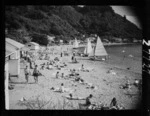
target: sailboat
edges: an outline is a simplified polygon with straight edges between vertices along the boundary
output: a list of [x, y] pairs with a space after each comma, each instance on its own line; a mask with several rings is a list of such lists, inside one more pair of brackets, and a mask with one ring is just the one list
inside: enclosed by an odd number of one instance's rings
[[108, 55], [105, 49], [101, 40], [99, 36], [98, 35], [97, 42], [95, 48], [95, 50], [92, 50], [89, 55], [89, 58], [92, 59], [96, 59], [97, 57], [101, 57], [102, 58], [103, 61], [105, 59], [103, 58], [102, 57], [105, 57], [106, 59], [107, 54]]
[[85, 46], [84, 54], [88, 56], [93, 50], [92, 47], [91, 42], [88, 38], [87, 42], [88, 40], [87, 44], [86, 48]]
[[75, 38], [74, 48], [78, 48], [79, 47], [77, 39]]
[[85, 46], [84, 53], [85, 54], [87, 54], [87, 48]]

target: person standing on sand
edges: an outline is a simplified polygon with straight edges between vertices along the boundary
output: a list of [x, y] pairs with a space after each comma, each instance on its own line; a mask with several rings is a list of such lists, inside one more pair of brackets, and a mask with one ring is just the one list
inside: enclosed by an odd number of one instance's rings
[[28, 84], [29, 74], [31, 74], [30, 70], [29, 69], [27, 65], [24, 71], [25, 73], [26, 84], [27, 82]]
[[27, 54], [27, 62], [29, 62], [29, 54]]
[[30, 66], [30, 69], [33, 69], [32, 64], [32, 60], [30, 58], [29, 62]]
[[63, 54], [61, 51], [61, 58]]
[[74, 60], [74, 56], [73, 55], [71, 59], [73, 63]]
[[84, 70], [84, 65], [82, 63], [81, 70]]
[[73, 56], [75, 56], [75, 52], [73, 52]]
[[39, 71], [37, 67], [37, 65], [36, 65], [33, 71], [33, 74], [35, 82], [36, 84], [38, 81]]
[[59, 78], [59, 72], [56, 73], [56, 78]]
[[61, 77], [64, 78], [64, 74], [63, 72]]

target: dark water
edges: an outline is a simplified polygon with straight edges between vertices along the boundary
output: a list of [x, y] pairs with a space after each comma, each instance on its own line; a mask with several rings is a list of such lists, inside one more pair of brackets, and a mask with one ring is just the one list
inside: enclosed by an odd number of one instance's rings
[[[105, 46], [106, 52], [107, 50], [108, 55], [114, 55], [120, 57], [125, 56], [123, 55], [127, 56], [132, 55], [134, 56], [134, 59], [141, 60], [142, 58], [142, 45], [138, 44], [134, 44], [132, 45], [117, 45], [109, 46]], [[76, 51], [83, 52], [84, 52], [84, 47], [79, 47], [81, 48], [76, 49]], [[124, 49], [125, 52], [124, 53], [122, 52]]]
[[[135, 60], [142, 60], [142, 45], [123, 45], [117, 46], [119, 45], [115, 46], [105, 46], [105, 48], [108, 54], [110, 55], [114, 55], [120, 57], [121, 57], [125, 55], [126, 57], [130, 55], [133, 55]], [[122, 52], [124, 49], [125, 52], [124, 53]]]
[[[109, 46], [105, 46], [105, 48], [107, 52], [110, 57], [109, 59], [105, 61], [105, 62], [114, 66], [119, 67], [123, 69], [126, 69], [130, 67], [131, 70], [138, 73], [142, 73], [142, 45], [138, 44], [137, 45], [135, 44], [132, 44], [128, 45], [117, 45]], [[77, 51], [82, 52], [83, 54], [84, 50], [84, 47], [81, 47], [76, 50]], [[131, 54], [134, 57], [130, 57]], [[126, 52], [121, 52], [124, 50]]]
[[[108, 63], [122, 68], [125, 69], [130, 67], [130, 70], [134, 71], [132, 72], [142, 73], [142, 45], [122, 45], [120, 46], [109, 46], [105, 47], [105, 48], [107, 52], [110, 57], [110, 59], [106, 61]], [[134, 57], [130, 57], [131, 54]], [[122, 51], [124, 50], [125, 52], [123, 53]]]

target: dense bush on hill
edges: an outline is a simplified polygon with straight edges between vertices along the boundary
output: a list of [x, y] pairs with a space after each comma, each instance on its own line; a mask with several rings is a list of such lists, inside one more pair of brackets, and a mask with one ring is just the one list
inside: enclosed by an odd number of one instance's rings
[[[35, 41], [43, 45], [47, 45], [47, 40], [46, 35], [54, 35], [58, 37], [60, 39], [62, 39], [67, 42], [67, 41], [76, 37], [79, 39], [83, 39], [81, 34], [97, 34], [100, 36], [112, 36], [131, 39], [134, 38], [141, 39], [142, 37], [142, 31], [138, 28], [132, 23], [127, 20], [126, 19], [126, 18], [114, 13], [113, 9], [109, 6], [86, 6], [82, 8], [75, 6], [41, 6], [37, 5], [37, 6], [28, 5], [26, 6], [6, 6], [5, 11], [5, 25], [7, 30], [8, 28], [8, 32], [6, 36], [11, 37], [11, 38], [21, 42], [24, 43], [31, 41], [31, 38]], [[23, 30], [21, 34], [19, 30]]]

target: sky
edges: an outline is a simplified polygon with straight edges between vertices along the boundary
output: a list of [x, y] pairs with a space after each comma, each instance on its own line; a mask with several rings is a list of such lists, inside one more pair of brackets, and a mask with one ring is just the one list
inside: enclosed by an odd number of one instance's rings
[[[112, 8], [115, 12], [116, 13], [122, 16], [126, 15], [126, 19], [133, 23], [138, 27], [141, 28], [140, 22], [139, 21], [136, 15], [131, 9], [133, 7], [127, 6], [111, 6]], [[80, 7], [84, 7], [84, 5], [77, 5]]]
[[133, 7], [127, 6], [111, 6], [115, 12], [116, 13], [121, 15], [122, 16], [126, 15], [126, 17], [130, 22], [134, 23], [137, 27], [141, 28], [140, 22], [139, 21], [136, 15], [131, 9]]

